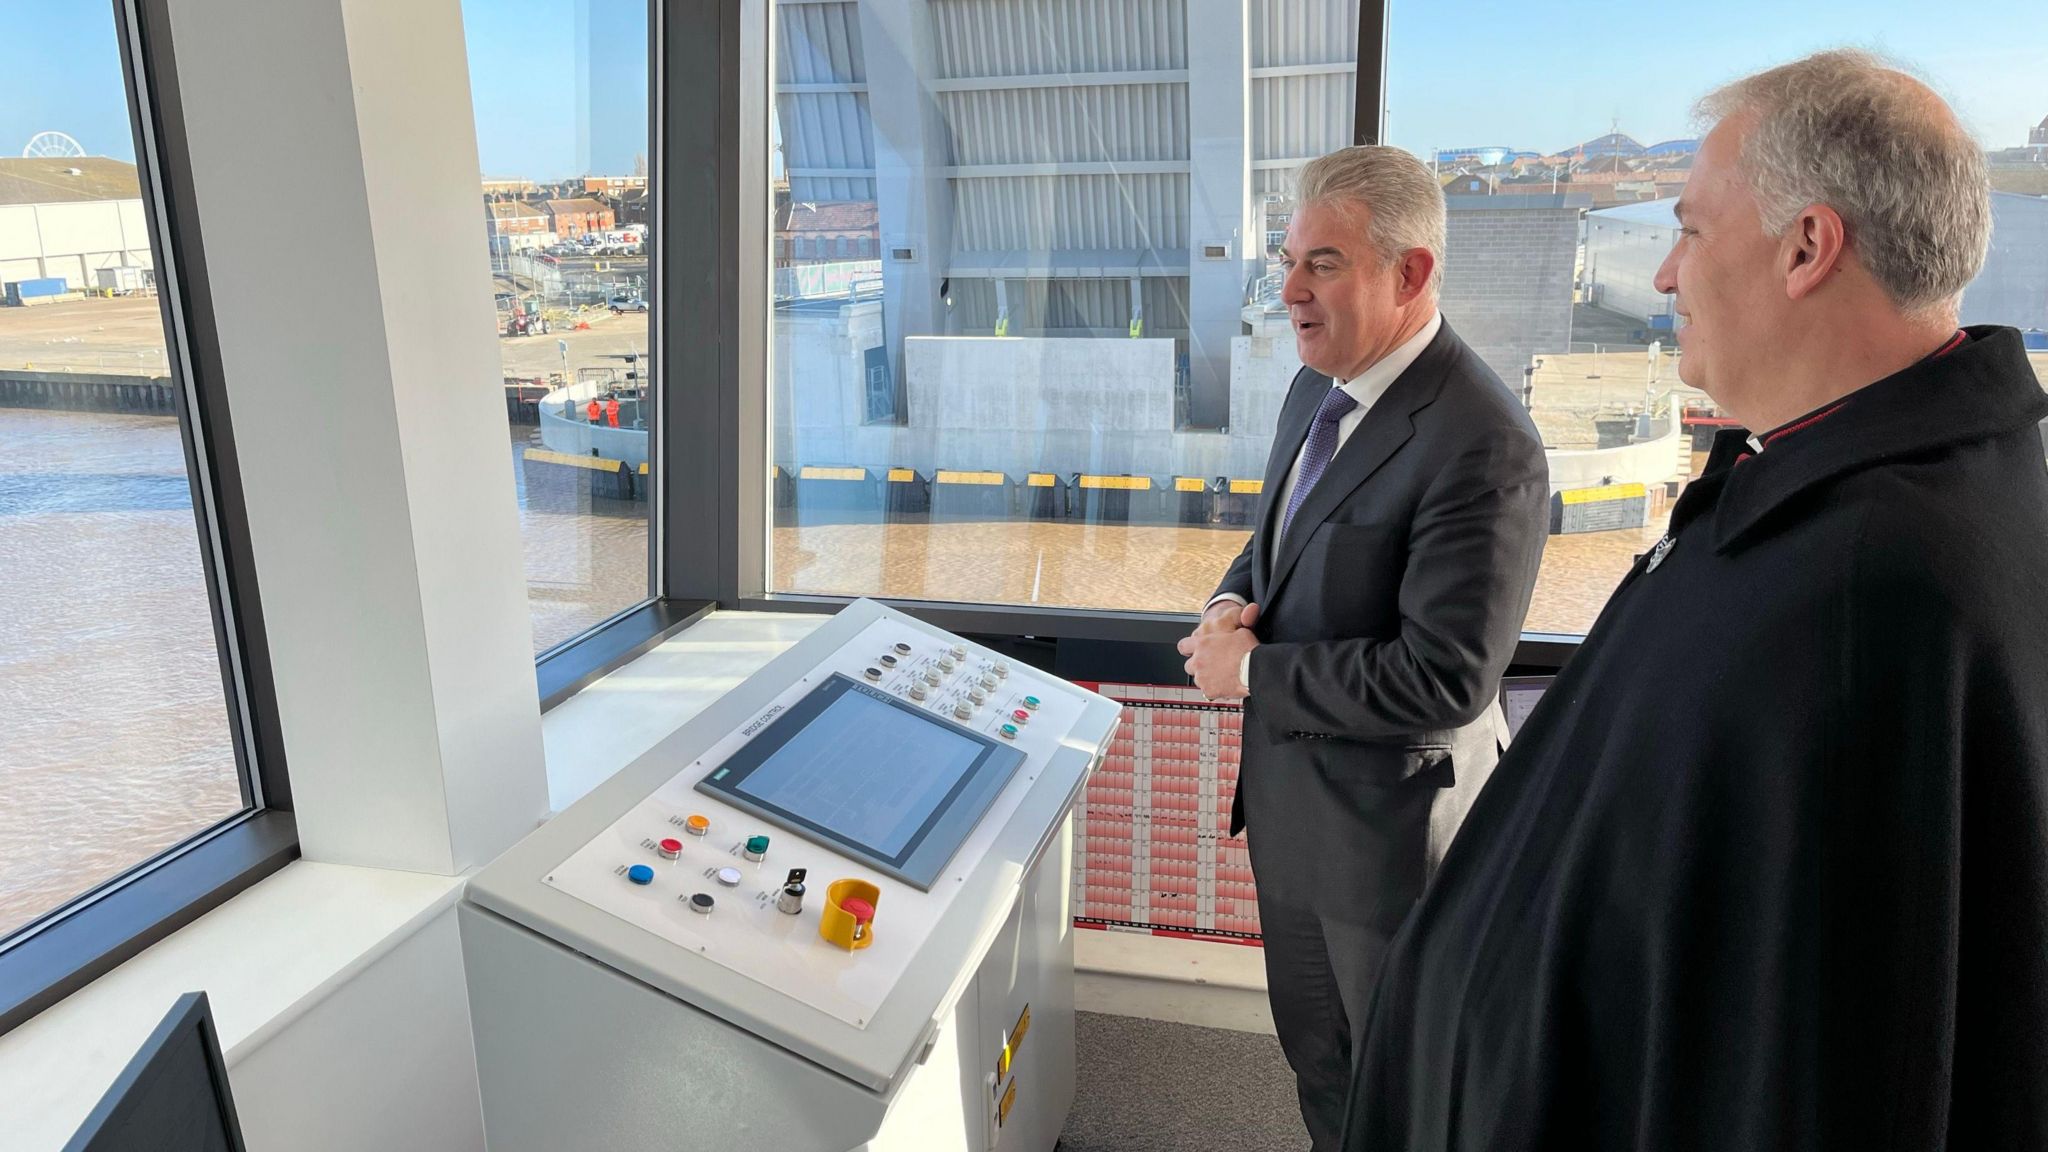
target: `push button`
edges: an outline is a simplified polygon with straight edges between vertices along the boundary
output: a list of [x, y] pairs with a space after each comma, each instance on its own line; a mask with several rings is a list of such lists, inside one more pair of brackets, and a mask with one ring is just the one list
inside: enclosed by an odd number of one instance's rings
[[744, 877], [738, 868], [726, 867], [718, 870], [715, 876], [719, 884], [729, 887], [735, 887], [739, 885]]
[[743, 854], [747, 860], [758, 862], [764, 859], [769, 847], [770, 839], [765, 835], [756, 835], [749, 838], [744, 845]]
[[651, 867], [643, 864], [635, 864], [628, 869], [627, 878], [636, 885], [648, 885], [653, 881], [655, 874]]
[[1028, 695], [1024, 697], [1022, 702], [1025, 709], [1034, 711], [1040, 709], [1042, 701], [1034, 695]]
[[708, 818], [701, 814], [692, 814], [687, 819], [684, 826], [686, 832], [694, 836], [704, 836], [709, 832], [710, 822]]
[[999, 730], [1000, 734], [1004, 739], [1015, 740], [1018, 734], [1018, 727], [1013, 723], [1005, 724]]
[[663, 858], [672, 860], [679, 858], [683, 846], [680, 841], [672, 838], [665, 838], [659, 842], [658, 851]]
[[687, 902], [690, 909], [694, 912], [701, 914], [708, 914], [712, 912], [715, 906], [715, 900], [710, 894], [699, 892], [690, 896]]

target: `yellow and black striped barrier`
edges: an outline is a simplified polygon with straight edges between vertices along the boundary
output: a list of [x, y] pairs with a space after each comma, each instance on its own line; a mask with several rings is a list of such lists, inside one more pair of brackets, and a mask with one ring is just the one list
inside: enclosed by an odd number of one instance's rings
[[1565, 534], [1609, 531], [1647, 526], [1649, 513], [1649, 494], [1647, 486], [1641, 483], [1625, 483], [1564, 490], [1552, 497], [1551, 534]]
[[793, 502], [796, 522], [802, 524], [878, 521], [882, 512], [882, 481], [877, 474], [862, 466], [813, 464], [797, 466], [793, 480]]
[[1026, 474], [1019, 493], [1023, 514], [1031, 520], [1066, 519], [1071, 513], [1069, 506], [1069, 484], [1057, 474], [1049, 472], [1031, 472]]
[[644, 497], [648, 485], [639, 479], [645, 475], [645, 465], [635, 466], [624, 461], [597, 456], [564, 453], [542, 448], [526, 448], [522, 456], [522, 472], [529, 504], [546, 508], [559, 504], [566, 508], [580, 508], [585, 493], [599, 499], [629, 501]]
[[891, 467], [885, 471], [883, 478], [884, 490], [883, 502], [886, 515], [891, 521], [925, 516], [931, 510], [930, 483], [911, 468]]
[[1010, 480], [1005, 473], [999, 471], [939, 469], [933, 472], [930, 508], [933, 519], [959, 519], [974, 520], [1007, 519], [1011, 514]]
[[1149, 476], [1121, 474], [1084, 474], [1074, 477], [1072, 492], [1075, 518], [1094, 523], [1154, 523], [1169, 519], [1165, 502], [1166, 489]]

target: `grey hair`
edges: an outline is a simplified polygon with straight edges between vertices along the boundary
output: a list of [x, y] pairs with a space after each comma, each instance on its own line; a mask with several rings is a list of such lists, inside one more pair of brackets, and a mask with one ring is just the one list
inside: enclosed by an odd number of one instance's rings
[[1825, 51], [1736, 81], [1702, 98], [1695, 111], [1710, 123], [1749, 113], [1756, 118], [1738, 162], [1756, 200], [1767, 235], [1781, 236], [1801, 211], [1813, 204], [1826, 204], [1843, 217], [1850, 249], [1902, 312], [1912, 315], [1951, 312], [1984, 263], [1991, 231], [1990, 185], [1982, 149], [1933, 92], [1901, 69], [1860, 50]]
[[1360, 204], [1369, 209], [1368, 240], [1388, 265], [1402, 253], [1412, 248], [1427, 248], [1435, 262], [1427, 288], [1432, 298], [1440, 293], [1446, 244], [1446, 209], [1442, 188], [1426, 166], [1406, 151], [1389, 146], [1363, 145], [1343, 148], [1310, 161], [1296, 177], [1297, 200], [1299, 204], [1341, 202]]

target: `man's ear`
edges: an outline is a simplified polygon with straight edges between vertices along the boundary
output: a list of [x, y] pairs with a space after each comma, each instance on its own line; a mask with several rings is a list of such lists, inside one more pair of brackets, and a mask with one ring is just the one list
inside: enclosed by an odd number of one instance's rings
[[1795, 216], [1782, 237], [1780, 257], [1787, 298], [1798, 301], [1819, 289], [1839, 268], [1846, 259], [1846, 226], [1838, 212], [1826, 204], [1814, 204], [1807, 207]]
[[1427, 248], [1412, 248], [1403, 252], [1399, 261], [1400, 283], [1397, 293], [1397, 303], [1406, 305], [1426, 290], [1436, 266], [1436, 259]]

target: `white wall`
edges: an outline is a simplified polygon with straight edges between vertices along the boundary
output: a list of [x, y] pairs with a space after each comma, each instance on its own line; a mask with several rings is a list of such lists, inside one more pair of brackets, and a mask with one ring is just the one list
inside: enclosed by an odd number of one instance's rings
[[76, 290], [95, 286], [93, 275], [102, 266], [154, 267], [141, 200], [110, 200], [51, 204], [0, 206], [0, 281], [62, 276]]
[[[327, 925], [363, 917], [356, 902], [318, 878], [327, 864], [350, 876], [401, 877], [452, 898], [454, 877], [490, 859], [545, 818], [547, 797], [522, 551], [505, 435], [485, 235], [476, 225], [478, 166], [459, 1], [316, 0], [250, 7], [239, 0], [170, 0], [195, 200], [202, 227], [249, 524], [304, 858], [0, 1040], [0, 1068], [53, 1068], [63, 1090], [27, 1101], [0, 1087], [0, 1147], [15, 1132], [69, 1130], [120, 1069], [152, 1014], [188, 987], [206, 988], [231, 1045], [231, 1071], [252, 1150], [477, 1149], [482, 1135], [459, 949], [452, 922], [396, 919], [336, 940]], [[276, 291], [279, 261], [321, 272]], [[70, 235], [78, 241], [94, 214], [79, 212]], [[299, 969], [287, 992], [272, 972]]]
[[483, 1152], [484, 1142], [477, 1072], [460, 943], [452, 907], [342, 985], [278, 1035], [238, 1058], [229, 1070], [237, 1111], [250, 1152]]

